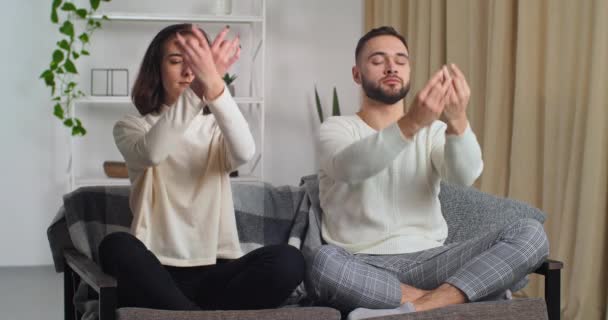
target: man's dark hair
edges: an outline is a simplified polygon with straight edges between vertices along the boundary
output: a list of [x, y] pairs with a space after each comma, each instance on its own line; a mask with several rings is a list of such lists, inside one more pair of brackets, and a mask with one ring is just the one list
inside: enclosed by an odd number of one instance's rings
[[366, 33], [365, 35], [360, 38], [357, 44], [355, 52], [355, 59], [357, 60], [361, 51], [366, 43], [371, 39], [380, 36], [386, 35], [393, 36], [399, 39], [404, 45], [409, 52], [409, 49], [406, 41], [404, 37], [396, 31], [393, 27], [387, 26], [380, 26], [382, 27], [375, 28]]

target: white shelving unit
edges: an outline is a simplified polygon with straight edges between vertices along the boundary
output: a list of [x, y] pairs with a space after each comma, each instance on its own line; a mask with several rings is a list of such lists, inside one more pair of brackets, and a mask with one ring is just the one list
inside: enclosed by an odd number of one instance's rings
[[[140, 13], [106, 12], [95, 15], [93, 19], [101, 19], [104, 15], [108, 17], [110, 21], [104, 21], [104, 26], [114, 22], [129, 23], [144, 23], [148, 22], [165, 23], [195, 23], [204, 24], [211, 23], [240, 24], [249, 25], [252, 30], [256, 30], [259, 41], [252, 49], [249, 83], [249, 91], [252, 95], [240, 96], [238, 91], [235, 100], [241, 109], [255, 110], [258, 116], [259, 128], [259, 140], [256, 144], [256, 154], [252, 160], [255, 165], [247, 172], [243, 172], [239, 169], [240, 176], [232, 179], [248, 182], [262, 180], [262, 156], [264, 152], [265, 102], [264, 96], [265, 90], [264, 76], [265, 68], [266, 22], [266, 0], [259, 0], [259, 15], [172, 15]], [[76, 156], [75, 139], [81, 139], [69, 136], [69, 152], [68, 187], [70, 191], [85, 186], [105, 185], [107, 186], [130, 185], [129, 179], [110, 178], [103, 176], [103, 168], [99, 168], [99, 173], [92, 176], [82, 175], [75, 171], [76, 163]], [[119, 110], [123, 108], [134, 108], [131, 101], [130, 97], [126, 96], [117, 97], [113, 96], [87, 96], [76, 100], [70, 111], [72, 117], [76, 116], [79, 108], [87, 107], [91, 108], [114, 107]], [[258, 74], [254, 74], [257, 70]]]

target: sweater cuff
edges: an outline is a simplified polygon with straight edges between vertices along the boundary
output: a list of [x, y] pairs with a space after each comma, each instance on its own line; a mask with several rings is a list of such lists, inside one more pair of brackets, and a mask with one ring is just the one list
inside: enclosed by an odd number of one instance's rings
[[218, 97], [213, 100], [204, 100], [211, 110], [211, 111], [218, 121], [228, 121], [228, 119], [233, 119], [235, 114], [240, 114], [240, 111], [236, 103], [226, 87], [225, 86], [223, 92]]
[[467, 144], [471, 142], [471, 141], [476, 142], [476, 137], [472, 130], [470, 126], [470, 124], [468, 124], [466, 128], [462, 134], [461, 135], [447, 134], [446, 135], [446, 143], [454, 144], [456, 145], [463, 144]]

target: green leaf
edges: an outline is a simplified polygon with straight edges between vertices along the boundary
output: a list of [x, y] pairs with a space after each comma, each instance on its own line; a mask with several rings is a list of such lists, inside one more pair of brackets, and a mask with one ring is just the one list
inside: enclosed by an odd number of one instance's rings
[[73, 51], [75, 52], [72, 52], [72, 57], [73, 55], [74, 60], [77, 60], [80, 56], [77, 52]]
[[50, 100], [54, 101], [60, 101], [61, 99], [59, 96], [58, 97], [54, 97], [54, 98]]
[[51, 19], [52, 23], [58, 23], [59, 19], [58, 18], [57, 10], [54, 8], [51, 13]]
[[69, 59], [67, 59], [64, 65], [66, 71], [70, 73], [77, 74], [78, 72], [75, 66], [71, 60]]
[[83, 136], [86, 134], [86, 130], [83, 126], [82, 128], [80, 121], [77, 119], [76, 118], [76, 123], [72, 128], [72, 135], [74, 136], [81, 135], [79, 136]]
[[61, 4], [63, 0], [53, 0], [52, 7], [54, 9], [59, 8], [59, 7]]
[[73, 123], [72, 119], [68, 119], [63, 122], [65, 126], [69, 127], [73, 127], [74, 123]]
[[74, 36], [74, 27], [71, 21], [65, 21], [61, 28], [59, 29], [61, 33], [62, 33], [68, 36], [72, 39]]
[[340, 116], [340, 108], [337, 94], [336, 87], [334, 87], [333, 90], [333, 106], [332, 115], [335, 116]]
[[44, 79], [46, 85], [49, 86], [53, 86], [55, 85], [54, 76], [53, 72], [50, 70], [46, 70], [41, 74], [40, 78]]
[[83, 44], [85, 44], [89, 42], [89, 37], [87, 33], [85, 32], [86, 33], [82, 33], [79, 37], [79, 38]]
[[55, 85], [55, 83], [54, 78], [50, 77], [52, 78], [44, 78], [45, 84], [50, 87], [54, 87]]
[[315, 93], [315, 100], [317, 112], [321, 123], [324, 121], [323, 113], [321, 104], [320, 100], [316, 86], [315, 87], [314, 89]]
[[106, 15], [102, 15], [102, 20], [109, 21], [110, 20], [108, 16]]
[[89, 56], [91, 54], [86, 50], [81, 50], [81, 55]]
[[97, 21], [95, 21], [95, 26], [96, 28], [100, 28], [101, 26], [101, 22]]
[[65, 72], [63, 68], [61, 67], [58, 68], [54, 71], [58, 74], [64, 74]]
[[88, 13], [86, 9], [78, 9], [77, 8], [76, 13], [79, 17], [83, 19], [86, 18], [86, 17]]
[[90, 26], [94, 26], [95, 22], [93, 19], [88, 19], [87, 24]]
[[53, 63], [58, 64], [62, 62], [65, 57], [64, 53], [60, 50], [58, 50], [58, 49], [54, 51], [52, 56], [53, 58]]
[[64, 112], [63, 108], [62, 108], [60, 103], [56, 103], [54, 107], [54, 111], [53, 114], [58, 118], [62, 120], [64, 119]]
[[93, 10], [97, 10], [99, 6], [100, 2], [100, 0], [90, 0], [90, 3]]
[[40, 76], [39, 78], [44, 79], [48, 77], [53, 75], [52, 71], [50, 69], [46, 69], [48, 70], [43, 71]]
[[61, 8], [61, 10], [66, 11], [74, 11], [76, 10], [76, 6], [72, 3], [70, 2], [65, 2]]
[[70, 50], [70, 46], [68, 41], [65, 39], [62, 40], [56, 43], [60, 48], [65, 50], [68, 51]]

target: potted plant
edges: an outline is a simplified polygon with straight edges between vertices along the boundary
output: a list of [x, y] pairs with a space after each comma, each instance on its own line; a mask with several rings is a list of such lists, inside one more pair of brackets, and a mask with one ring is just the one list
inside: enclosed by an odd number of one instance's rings
[[[85, 95], [78, 87], [76, 76], [78, 72], [75, 62], [81, 57], [91, 55], [87, 49], [93, 32], [101, 27], [101, 22], [93, 18], [93, 14], [98, 10], [101, 1], [109, 2], [111, 0], [89, 0], [89, 7], [77, 7], [71, 0], [53, 0], [50, 18], [52, 23], [59, 25], [60, 38], [51, 56], [51, 61], [48, 68], [41, 73], [40, 77], [51, 90], [51, 97], [54, 104], [53, 113], [64, 125], [70, 129], [72, 135], [83, 136], [87, 133], [80, 119], [70, 116], [74, 100]], [[77, 18], [84, 21], [84, 31], [77, 31], [74, 22]], [[107, 16], [103, 16], [101, 20], [107, 20]]]
[[[337, 116], [341, 115], [338, 97], [336, 87], [334, 86], [333, 90], [332, 111], [332, 116]], [[320, 100], [318, 92], [316, 87], [316, 85], [314, 89], [315, 91], [315, 97], [316, 107], [320, 122], [322, 123], [324, 120], [323, 109]]]
[[234, 98], [235, 95], [235, 88], [233, 82], [236, 80], [237, 76], [236, 74], [230, 75], [229, 73], [225, 73], [225, 74], [223, 77], [224, 82], [225, 82], [228, 87], [229, 91]]

